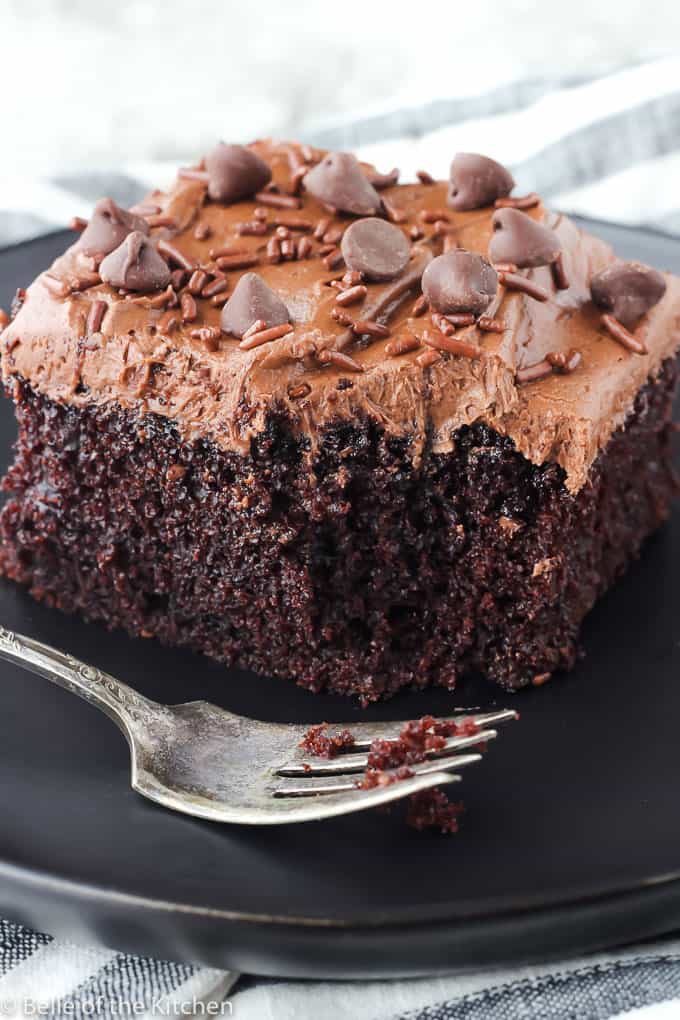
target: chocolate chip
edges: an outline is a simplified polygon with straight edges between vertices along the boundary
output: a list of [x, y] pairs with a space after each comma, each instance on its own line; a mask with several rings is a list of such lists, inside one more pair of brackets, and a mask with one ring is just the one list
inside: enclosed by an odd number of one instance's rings
[[341, 244], [341, 251], [348, 268], [360, 272], [367, 280], [384, 281], [393, 279], [403, 271], [409, 261], [410, 245], [403, 232], [393, 224], [377, 218], [364, 218], [353, 223], [345, 230]]
[[502, 208], [495, 211], [492, 218], [493, 235], [489, 245], [489, 257], [493, 263], [512, 263], [520, 268], [535, 267], [552, 263], [561, 250], [561, 243], [554, 231], [531, 218], [528, 214], [512, 208]]
[[221, 316], [221, 326], [224, 331], [239, 338], [256, 322], [260, 321], [262, 330], [290, 322], [290, 315], [285, 305], [275, 292], [271, 290], [258, 274], [249, 271], [240, 278], [231, 296], [223, 308]]
[[364, 175], [355, 156], [347, 153], [335, 152], [329, 154], [305, 175], [304, 184], [307, 191], [320, 201], [340, 211], [357, 215], [370, 216], [378, 212], [381, 206], [380, 196]]
[[111, 198], [103, 198], [96, 203], [91, 218], [76, 244], [77, 248], [87, 254], [108, 254], [118, 248], [122, 241], [133, 231], [138, 231], [145, 235], [149, 235], [149, 226], [145, 219], [119, 207]]
[[607, 267], [592, 277], [590, 283], [591, 294], [594, 303], [611, 314], [624, 326], [631, 326], [664, 296], [666, 285], [663, 275], [656, 270], [636, 262], [618, 262]]
[[113, 287], [142, 292], [160, 289], [166, 286], [170, 279], [171, 271], [150, 240], [142, 232], [134, 231], [125, 238], [121, 244], [102, 261], [99, 272], [102, 280]]
[[206, 158], [205, 164], [208, 175], [208, 194], [213, 200], [226, 203], [233, 203], [251, 196], [262, 189], [271, 179], [271, 169], [262, 159], [249, 149], [241, 145], [227, 144], [220, 142]]
[[450, 180], [447, 201], [452, 208], [463, 211], [481, 208], [493, 204], [496, 199], [508, 196], [515, 183], [513, 177], [505, 167], [492, 159], [476, 153], [457, 153], [450, 167]]
[[434, 258], [426, 268], [422, 278], [422, 290], [430, 305], [434, 310], [446, 315], [451, 313], [468, 312], [478, 316], [486, 310], [497, 291], [498, 278], [495, 270], [482, 256], [469, 251], [458, 249]]

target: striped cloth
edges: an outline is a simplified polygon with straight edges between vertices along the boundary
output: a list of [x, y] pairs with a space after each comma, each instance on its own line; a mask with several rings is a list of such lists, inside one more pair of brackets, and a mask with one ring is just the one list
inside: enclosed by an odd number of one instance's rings
[[[381, 169], [400, 166], [403, 180], [413, 178], [417, 169], [424, 168], [437, 177], [447, 177], [450, 160], [456, 151], [478, 151], [494, 157], [513, 169], [518, 193], [535, 189], [554, 206], [564, 211], [626, 224], [647, 225], [680, 234], [680, 196], [677, 185], [680, 175], [680, 56], [645, 64], [589, 81], [548, 82], [540, 80], [508, 84], [487, 94], [463, 100], [442, 99], [414, 108], [376, 112], [362, 119], [299, 131], [302, 139], [329, 148], [354, 149]], [[0, 245], [32, 237], [64, 225], [75, 215], [87, 218], [96, 199], [108, 194], [121, 204], [133, 204], [149, 190], [173, 180], [177, 164], [154, 162], [123, 165], [114, 173], [99, 172], [37, 180], [4, 174], [0, 196]], [[197, 153], [186, 153], [188, 163]]]
[[191, 1015], [225, 1017], [235, 1016], [240, 1020], [536, 1020], [609, 1020], [625, 1016], [645, 1020], [676, 1020], [680, 1014], [680, 939], [641, 948], [571, 960], [566, 963], [399, 981], [345, 982], [300, 982], [244, 977], [236, 974], [54, 941], [49, 936], [0, 920], [0, 1016], [9, 1020], [44, 1017], [48, 1020], [174, 1017]]
[[[680, 939], [560, 963], [418, 980], [340, 983], [272, 981], [72, 945], [0, 920], [0, 1016], [87, 1017], [209, 1015], [236, 1016], [241, 1020], [510, 1020], [606, 1020], [623, 1015], [651, 1020], [680, 1017]], [[520, 192], [536, 190], [555, 207], [592, 217], [680, 233], [680, 59], [674, 58], [635, 66], [595, 80], [518, 82], [466, 100], [441, 99], [413, 108], [373, 112], [363, 118], [300, 132], [308, 141], [331, 148], [354, 148], [382, 170], [398, 165], [407, 180], [420, 168], [444, 177], [454, 151], [481, 151], [511, 166]], [[73, 215], [88, 216], [93, 200], [108, 194], [124, 205], [135, 202], [150, 188], [173, 178], [174, 165], [130, 165], [113, 174], [95, 174], [38, 181], [5, 179], [0, 200], [0, 244], [25, 239], [65, 224]]]

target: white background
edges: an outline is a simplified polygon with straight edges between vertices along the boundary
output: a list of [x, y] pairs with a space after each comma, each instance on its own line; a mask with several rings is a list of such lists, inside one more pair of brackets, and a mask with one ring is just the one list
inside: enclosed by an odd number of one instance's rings
[[680, 50], [680, 3], [619, 0], [466, 0], [394, 0], [390, 3], [367, 0], [192, 0], [0, 0], [0, 137], [2, 141], [1, 180], [17, 174], [39, 176], [88, 167], [105, 168], [145, 160], [180, 161], [203, 151], [219, 137], [236, 142], [267, 134], [286, 137], [312, 133], [315, 126], [372, 109], [414, 104], [435, 96], [462, 96], [486, 91], [493, 84], [528, 76], [584, 75]]

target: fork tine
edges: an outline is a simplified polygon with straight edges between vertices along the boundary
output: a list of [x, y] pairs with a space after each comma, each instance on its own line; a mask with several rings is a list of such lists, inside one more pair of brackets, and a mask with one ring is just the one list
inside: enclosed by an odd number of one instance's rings
[[[375, 739], [395, 739], [404, 723], [396, 722], [389, 722], [367, 723], [360, 722], [347, 725], [355, 739], [353, 749], [357, 751], [367, 749]], [[515, 710], [507, 709], [484, 713], [478, 713], [471, 711], [458, 713], [449, 717], [437, 717], [437, 722], [461, 722], [470, 718], [481, 727], [491, 726], [518, 718], [518, 714]], [[338, 729], [344, 728], [338, 724]]]
[[[314, 778], [301, 781], [292, 777], [284, 777], [272, 787], [271, 792], [274, 797], [303, 797], [342, 793], [359, 790], [354, 779], [350, 776], [332, 775], [326, 778]], [[483, 758], [479, 753], [468, 755], [456, 755], [441, 759], [425, 762], [410, 766], [415, 775], [427, 775], [445, 770], [458, 769], [477, 762]]]
[[[368, 753], [362, 754], [345, 754], [329, 759], [314, 759], [288, 762], [274, 770], [276, 775], [310, 779], [314, 777], [352, 774], [363, 772], [368, 765]], [[441, 758], [453, 750], [462, 750], [494, 739], [497, 735], [496, 730], [482, 730], [477, 733], [469, 736], [447, 738], [443, 747], [439, 750], [427, 752], [428, 758]]]
[[315, 797], [280, 797], [272, 799], [273, 803], [286, 808], [281, 819], [290, 822], [296, 821], [319, 820], [381, 806], [406, 798], [413, 794], [435, 787], [439, 787], [458, 782], [462, 779], [458, 774], [449, 772], [435, 772], [428, 774], [418, 775], [384, 786], [379, 786], [366, 790], [360, 790], [354, 787], [351, 792], [335, 793], [328, 795], [319, 794]]

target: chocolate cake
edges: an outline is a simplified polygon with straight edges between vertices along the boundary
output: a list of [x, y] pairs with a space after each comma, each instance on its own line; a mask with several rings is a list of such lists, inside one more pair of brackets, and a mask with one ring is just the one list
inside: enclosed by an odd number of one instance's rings
[[581, 620], [668, 514], [675, 485], [670, 461], [671, 409], [680, 336], [680, 281], [639, 264], [619, 262], [608, 246], [544, 207], [537, 195], [516, 195], [509, 170], [482, 155], [458, 154], [449, 180], [399, 184], [397, 171], [382, 174], [345, 153], [325, 153], [302, 145], [259, 142], [247, 147], [220, 144], [197, 166], [179, 171], [175, 184], [128, 211], [103, 198], [71, 247], [16, 300], [2, 338], [3, 381], [15, 404], [20, 433], [1, 520], [0, 569], [50, 606], [302, 684], [371, 701], [406, 687], [453, 686], [465, 674], [478, 671], [508, 690], [539, 683], [575, 661]]

